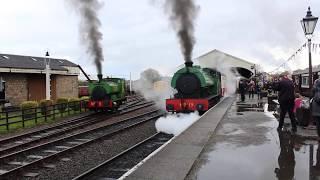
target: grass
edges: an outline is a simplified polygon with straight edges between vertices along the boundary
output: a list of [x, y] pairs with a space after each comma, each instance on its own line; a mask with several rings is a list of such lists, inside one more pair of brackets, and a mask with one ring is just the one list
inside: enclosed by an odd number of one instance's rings
[[[81, 111], [75, 111], [71, 109], [70, 109], [69, 113], [67, 110], [63, 113], [61, 113], [57, 110], [55, 110], [55, 118], [54, 120], [52, 115], [47, 117], [47, 119], [45, 122], [45, 117], [40, 117], [43, 116], [39, 111], [38, 109], [37, 116], [42, 118], [37, 118], [37, 123], [35, 119], [36, 118], [32, 119], [25, 120], [24, 125], [25, 123], [25, 127], [23, 127], [23, 122], [18, 122], [21, 121], [22, 121], [21, 111], [20, 113], [10, 113], [8, 122], [10, 123], [14, 123], [9, 125], [9, 129], [8, 131], [6, 125], [0, 126], [0, 134], [6, 134], [4, 133], [14, 132], [24, 128], [31, 128], [40, 125], [46, 124], [50, 124], [61, 120], [67, 117], [70, 117], [81, 113], [85, 111], [79, 112]], [[2, 124], [6, 124], [6, 119], [2, 119], [1, 121], [0, 119], [0, 125]], [[6, 117], [2, 115], [0, 118]], [[12, 116], [16, 116], [19, 115], [19, 117], [14, 117]]]

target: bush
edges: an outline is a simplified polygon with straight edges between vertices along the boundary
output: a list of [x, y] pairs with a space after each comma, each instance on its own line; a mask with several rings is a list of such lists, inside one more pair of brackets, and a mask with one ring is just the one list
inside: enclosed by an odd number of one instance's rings
[[79, 99], [79, 100], [84, 101], [88, 101], [90, 99], [89, 96], [84, 96], [80, 98]]
[[61, 113], [65, 112], [67, 107], [68, 99], [66, 98], [58, 98], [56, 104], [57, 102], [57, 107], [60, 112]]
[[80, 99], [78, 98], [70, 98], [69, 101], [69, 106], [72, 110], [77, 111], [79, 111], [80, 107]]
[[38, 103], [35, 101], [26, 101], [21, 103], [21, 108], [23, 111], [23, 117], [26, 118], [35, 118], [36, 114], [36, 109], [32, 109], [35, 108], [39, 107], [38, 106]]
[[[41, 110], [41, 114], [43, 115], [47, 114], [51, 114], [52, 106], [50, 105], [53, 105], [53, 101], [51, 100], [47, 100], [43, 99], [45, 100], [41, 100], [39, 104], [39, 106]], [[46, 107], [49, 106], [51, 107]]]

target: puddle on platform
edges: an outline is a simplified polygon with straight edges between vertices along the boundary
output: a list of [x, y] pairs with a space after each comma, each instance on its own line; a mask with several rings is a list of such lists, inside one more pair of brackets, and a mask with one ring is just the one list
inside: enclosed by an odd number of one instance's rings
[[236, 105], [239, 106], [247, 108], [263, 108], [265, 103], [266, 102], [261, 102], [254, 104], [250, 104], [239, 102], [237, 102]]
[[265, 102], [261, 102], [254, 104], [248, 104], [241, 102], [237, 102], [236, 105], [236, 111], [239, 112], [246, 112], [250, 111], [255, 112], [264, 112], [264, 108], [263, 110]]
[[[277, 105], [275, 104], [267, 104], [267, 102], [260, 102], [253, 104], [249, 104], [242, 102], [237, 102], [235, 106], [236, 112], [268, 112], [275, 112], [277, 109]], [[242, 115], [244, 114], [239, 114], [237, 113], [237, 115]]]
[[[208, 153], [200, 159], [203, 163], [197, 174], [197, 178], [190, 178], [193, 179], [219, 179], [230, 180], [236, 179], [257, 180], [255, 179], [264, 180], [270, 180], [274, 179], [285, 180], [291, 180], [295, 179], [300, 180], [304, 180], [309, 179], [309, 175], [312, 177], [311, 180], [316, 179], [320, 174], [320, 149], [318, 145], [306, 145], [302, 144], [292, 136], [290, 132], [280, 133], [279, 137], [280, 141], [276, 142], [276, 141], [257, 146], [237, 147], [237, 148], [227, 143], [220, 143], [215, 146], [214, 151]], [[309, 162], [313, 162], [311, 168], [309, 169]]]
[[[320, 147], [316, 141], [309, 142], [289, 132], [290, 126], [285, 127], [283, 132], [277, 132], [276, 128], [278, 124], [274, 117], [268, 116], [273, 112], [266, 112], [264, 113], [256, 113], [249, 116], [240, 116], [236, 117], [230, 116], [222, 122], [217, 131], [201, 155], [199, 160], [194, 166], [186, 179], [195, 179], [202, 180], [217, 179], [232, 180], [236, 179], [255, 180], [294, 180], [313, 180], [320, 179]], [[262, 108], [267, 110], [268, 105], [264, 104]], [[234, 114], [234, 110], [228, 113]], [[238, 105], [234, 106], [236, 111]]]

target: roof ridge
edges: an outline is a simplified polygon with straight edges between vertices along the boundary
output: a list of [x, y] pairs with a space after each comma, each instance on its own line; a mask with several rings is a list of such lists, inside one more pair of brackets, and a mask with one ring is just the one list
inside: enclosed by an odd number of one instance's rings
[[[2, 55], [7, 56], [12, 56], [27, 57], [40, 58], [44, 59], [47, 57], [43, 56], [45, 57], [38, 56], [36, 56], [24, 55], [14, 54], [0, 53], [0, 56], [4, 56]], [[57, 58], [49, 56], [50, 59], [59, 60], [65, 60], [71, 62], [70, 60], [63, 58]]]
[[247, 63], [253, 64], [255, 64], [251, 62], [238, 57], [234, 56], [223, 51], [216, 49], [212, 49], [214, 50], [211, 50], [196, 58], [194, 59], [199, 59], [199, 58], [209, 55], [211, 53], [215, 52], [215, 51], [223, 54], [227, 56], [229, 56], [236, 59], [243, 61]]

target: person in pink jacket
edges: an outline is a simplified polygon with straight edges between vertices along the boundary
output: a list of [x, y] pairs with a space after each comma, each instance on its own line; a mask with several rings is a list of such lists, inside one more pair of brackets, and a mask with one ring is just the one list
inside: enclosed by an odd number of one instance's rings
[[296, 110], [301, 107], [302, 103], [302, 99], [303, 100], [301, 95], [298, 93], [296, 93], [295, 96], [295, 103], [294, 107], [293, 112], [296, 113]]

